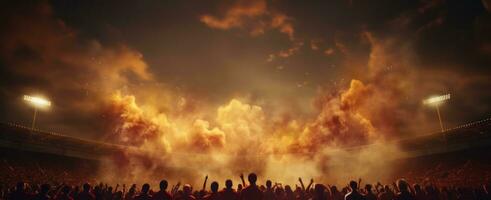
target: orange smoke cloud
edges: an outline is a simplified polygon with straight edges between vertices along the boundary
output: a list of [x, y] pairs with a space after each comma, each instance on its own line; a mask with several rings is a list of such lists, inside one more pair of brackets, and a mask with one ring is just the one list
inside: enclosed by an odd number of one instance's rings
[[[352, 80], [348, 87], [321, 93], [315, 102], [318, 114], [310, 119], [281, 118], [265, 114], [263, 107], [246, 103], [237, 99], [233, 99], [215, 109], [195, 110], [192, 114], [182, 115], [167, 115], [171, 113], [180, 112], [178, 107], [160, 112], [156, 104], [145, 104], [147, 96], [122, 96], [118, 93], [113, 100], [112, 112], [116, 111], [117, 115], [112, 115], [119, 123], [114, 130], [117, 140], [137, 147], [137, 152], [127, 152], [125, 160], [132, 160], [129, 170], [144, 174], [143, 177], [153, 178], [147, 173], [142, 172], [142, 166], [148, 167], [145, 160], [152, 160], [152, 168], [163, 169], [165, 174], [172, 179], [179, 177], [191, 181], [199, 180], [200, 176], [197, 172], [210, 174], [218, 180], [233, 177], [240, 173], [254, 171], [264, 176], [285, 181], [295, 181], [297, 175], [318, 177], [325, 180], [325, 174], [339, 173], [343, 175], [331, 175], [327, 177], [339, 180], [347, 179], [351, 175], [366, 177], [373, 177], [369, 169], [380, 168], [389, 168], [388, 163], [381, 161], [396, 158], [400, 153], [396, 146], [384, 142], [387, 138], [398, 137], [394, 124], [400, 123], [401, 118], [406, 117], [405, 113], [396, 113], [402, 101], [407, 79], [400, 79], [405, 74], [405, 67], [409, 63], [403, 62], [400, 69], [394, 69], [393, 73], [388, 74], [385, 66], [398, 58], [403, 53], [389, 51], [399, 44], [392, 40], [378, 40], [369, 34], [365, 33], [372, 49], [368, 63], [369, 72], [365, 81]], [[353, 146], [370, 144], [375, 142], [382, 143], [382, 145], [371, 146], [356, 152], [345, 149]], [[355, 173], [348, 174], [341, 172], [347, 164]], [[175, 98], [176, 103], [168, 102], [173, 105], [180, 105], [183, 99]], [[383, 155], [386, 151], [394, 152], [391, 156]], [[136, 104], [136, 99], [142, 99], [142, 105]], [[210, 115], [206, 110], [211, 110], [217, 112]], [[298, 169], [307, 169], [299, 175]], [[138, 180], [131, 177], [126, 177], [133, 182]], [[165, 96], [179, 96], [170, 94], [161, 94]], [[388, 174], [377, 174], [379, 178]], [[357, 168], [364, 165], [364, 169]], [[175, 170], [182, 167], [186, 169]]]
[[216, 128], [210, 129], [209, 126], [209, 122], [202, 120], [196, 120], [193, 124], [191, 131], [192, 142], [191, 140], [190, 145], [191, 148], [195, 148], [201, 151], [204, 150], [206, 151], [212, 148], [218, 148], [218, 149], [222, 148], [225, 144], [225, 133], [221, 130], [215, 127]]
[[[371, 122], [361, 111], [366, 104], [365, 100], [373, 98], [372, 86], [368, 86], [357, 80], [353, 80], [349, 88], [333, 95], [320, 97], [317, 102], [320, 112], [317, 117], [305, 123], [299, 123], [293, 119], [281, 122], [276, 122], [265, 114], [260, 106], [247, 104], [235, 99], [216, 109], [216, 118], [209, 120], [201, 119], [198, 114], [194, 119], [167, 118], [164, 113], [154, 112], [147, 112], [135, 103], [135, 96], [122, 96], [118, 92], [113, 99], [112, 113], [119, 113], [114, 116], [118, 123], [114, 132], [117, 140], [137, 148], [136, 152], [128, 151], [124, 157], [116, 160], [128, 160], [132, 161], [127, 164], [128, 170], [143, 173], [141, 167], [147, 167], [146, 160], [152, 160], [152, 168], [161, 168], [173, 173], [170, 178], [176, 176], [195, 181], [200, 179], [196, 172], [208, 173], [219, 179], [235, 176], [240, 173], [253, 171], [265, 176], [288, 181], [294, 181], [296, 177], [292, 171], [280, 173], [276, 169], [286, 165], [291, 166], [283, 170], [296, 170], [300, 168], [309, 168], [303, 175], [320, 177], [331, 170], [337, 169], [332, 167], [331, 162], [348, 162], [353, 156], [346, 156], [346, 159], [336, 158], [332, 151], [345, 152], [341, 149], [351, 146], [370, 143], [384, 137], [377, 130]], [[381, 148], [377, 148], [366, 154], [376, 157]], [[136, 178], [126, 177], [125, 180], [138, 181]], [[187, 166], [186, 170], [174, 170], [183, 166]], [[153, 110], [150, 105], [146, 105], [146, 110]], [[385, 147], [392, 150], [396, 152], [396, 147]], [[187, 153], [194, 153], [190, 158]], [[143, 177], [153, 178], [148, 174]], [[360, 158], [364, 163], [369, 161]], [[303, 160], [300, 164], [297, 160]]]
[[244, 29], [248, 30], [252, 36], [264, 34], [265, 31], [269, 29], [275, 29], [288, 36], [290, 40], [294, 40], [294, 29], [290, 18], [284, 14], [272, 11], [269, 9], [265, 0], [258, 0], [248, 1], [241, 0], [237, 1], [225, 11], [222, 18], [207, 14], [201, 16], [200, 21], [212, 28], [224, 30], [228, 30], [233, 28]]

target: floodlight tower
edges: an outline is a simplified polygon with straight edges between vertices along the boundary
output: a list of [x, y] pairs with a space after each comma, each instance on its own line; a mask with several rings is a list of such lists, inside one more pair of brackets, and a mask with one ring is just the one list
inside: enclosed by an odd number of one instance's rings
[[429, 99], [423, 100], [423, 104], [428, 105], [432, 105], [436, 107], [436, 109], [438, 117], [441, 130], [441, 132], [444, 132], [444, 127], [442, 121], [440, 112], [439, 107], [439, 105], [445, 101], [449, 100], [451, 96], [450, 94], [445, 94], [447, 95], [443, 95], [427, 98]]
[[50, 101], [43, 98], [34, 96], [24, 95], [23, 100], [31, 104], [34, 108], [34, 113], [31, 128], [31, 130], [34, 130], [37, 114], [38, 108], [46, 108], [51, 106], [51, 102]]

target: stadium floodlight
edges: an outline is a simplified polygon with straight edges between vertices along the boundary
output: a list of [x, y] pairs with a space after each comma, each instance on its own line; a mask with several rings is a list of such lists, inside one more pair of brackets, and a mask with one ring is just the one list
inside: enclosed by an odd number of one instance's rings
[[33, 104], [34, 106], [39, 107], [47, 107], [51, 106], [51, 102], [48, 100], [44, 99], [40, 97], [36, 97], [27, 95], [24, 95], [24, 100], [28, 102]]
[[38, 107], [39, 108], [46, 108], [51, 106], [51, 102], [50, 101], [43, 98], [34, 96], [24, 95], [23, 99], [27, 102], [34, 106], [34, 114], [31, 127], [31, 130], [34, 130], [37, 114]]
[[442, 132], [444, 132], [444, 128], [443, 125], [439, 108], [439, 105], [445, 101], [449, 100], [451, 96], [450, 94], [446, 94], [446, 95], [437, 96], [428, 98], [429, 99], [423, 100], [423, 104], [428, 105], [434, 105], [436, 108], [437, 113], [440, 125], [441, 131]]

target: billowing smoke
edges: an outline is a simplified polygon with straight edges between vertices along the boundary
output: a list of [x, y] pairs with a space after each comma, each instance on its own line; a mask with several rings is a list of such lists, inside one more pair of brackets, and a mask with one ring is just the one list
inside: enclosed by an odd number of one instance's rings
[[[359, 80], [352, 80], [346, 88], [321, 92], [314, 102], [318, 112], [315, 117], [308, 119], [280, 118], [267, 115], [261, 106], [250, 104], [238, 99], [233, 99], [214, 110], [212, 114], [202, 114], [200, 110], [182, 115], [173, 115], [160, 111], [151, 105], [140, 105], [135, 102], [138, 98], [129, 94], [116, 93], [112, 100], [111, 119], [115, 120], [113, 132], [114, 140], [126, 145], [133, 146], [137, 151], [128, 151], [124, 156], [115, 158], [116, 164], [126, 160], [128, 171], [137, 172], [137, 176], [130, 175], [124, 179], [131, 182], [146, 180], [157, 182], [159, 177], [166, 177], [175, 181], [184, 180], [198, 185], [205, 173], [217, 180], [223, 181], [227, 178], [237, 178], [240, 173], [256, 172], [262, 177], [295, 184], [298, 177], [313, 177], [317, 180], [341, 183], [346, 180], [361, 177], [370, 181], [391, 178], [391, 168], [390, 161], [403, 155], [396, 146], [386, 141], [400, 136], [393, 124], [398, 124], [400, 111], [388, 109], [398, 106], [399, 98], [403, 98], [405, 89], [399, 79], [403, 73], [394, 73], [387, 75], [375, 65], [387, 65], [388, 60], [396, 59], [384, 53], [393, 44], [381, 44], [369, 36], [372, 52], [368, 65], [370, 74], [366, 78], [365, 83]], [[145, 102], [144, 95], [141, 101]]]
[[[399, 122], [398, 114], [394, 112], [405, 88], [402, 76], [385, 73], [388, 62], [401, 57], [391, 49], [398, 45], [385, 40], [380, 41], [368, 34], [366, 38], [372, 49], [368, 65], [368, 75], [359, 80], [353, 80], [347, 85], [330, 90], [321, 90], [314, 103], [317, 112], [313, 118], [297, 118], [293, 112], [290, 117], [274, 116], [264, 110], [269, 109], [237, 97], [217, 107], [207, 105], [180, 91], [154, 86], [155, 81], [140, 53], [122, 44], [104, 45], [97, 41], [83, 39], [61, 21], [55, 19], [49, 6], [43, 4], [32, 6], [27, 14], [11, 15], [8, 31], [2, 34], [4, 44], [0, 50], [5, 63], [19, 66], [8, 71], [17, 77], [41, 79], [41, 84], [61, 83], [52, 87], [54, 94], [83, 92], [83, 96], [67, 95], [66, 112], [71, 113], [82, 111], [92, 114], [102, 110], [99, 120], [106, 127], [107, 133], [100, 136], [107, 141], [129, 146], [125, 151], [109, 159], [99, 170], [103, 180], [114, 182], [134, 182], [157, 181], [164, 177], [174, 181], [183, 181], [197, 184], [206, 173], [213, 179], [222, 181], [226, 178], [236, 177], [241, 173], [256, 172], [262, 177], [293, 183], [300, 177], [313, 177], [319, 180], [345, 180], [353, 177], [375, 177], [374, 172], [390, 168], [381, 164], [389, 157], [383, 153], [389, 151], [397, 153], [397, 148], [389, 145], [374, 146], [354, 151], [347, 148], [383, 141], [396, 133], [395, 125]], [[37, 35], [29, 34], [34, 26]], [[291, 33], [280, 26], [281, 32]], [[36, 19], [36, 23], [30, 22], [31, 17]], [[342, 172], [347, 168], [352, 172]]]
[[[296, 182], [298, 177], [313, 178], [318, 181], [340, 183], [360, 177], [370, 182], [391, 177], [391, 161], [403, 154], [396, 145], [387, 141], [399, 138], [425, 120], [420, 111], [419, 103], [427, 91], [441, 91], [434, 88], [443, 88], [441, 80], [458, 81], [460, 85], [471, 85], [476, 80], [488, 83], [488, 77], [484, 75], [464, 79], [459, 74], [441, 70], [434, 71], [415, 68], [411, 39], [366, 32], [361, 33], [362, 42], [370, 48], [367, 61], [351, 52], [350, 45], [337, 40], [328, 54], [340, 53], [346, 56], [346, 74], [354, 73], [356, 78], [347, 83], [321, 89], [312, 102], [315, 112], [311, 118], [290, 113], [284, 116], [274, 109], [287, 105], [266, 106], [274, 103], [264, 105], [248, 100], [239, 94], [218, 106], [206, 101], [200, 101], [187, 92], [160, 85], [148, 68], [140, 53], [124, 44], [104, 44], [96, 40], [84, 39], [60, 20], [54, 18], [50, 6], [33, 4], [24, 9], [16, 8], [6, 14], [4, 31], [0, 34], [1, 47], [0, 52], [2, 65], [16, 66], [3, 70], [13, 77], [33, 82], [27, 84], [49, 89], [51, 94], [62, 94], [58, 112], [64, 124], [69, 124], [70, 120], [64, 118], [74, 113], [91, 119], [86, 121], [104, 125], [106, 133], [100, 135], [101, 140], [128, 146], [123, 152], [107, 159], [98, 171], [102, 180], [112, 182], [155, 183], [163, 178], [200, 185], [201, 178], [208, 174], [212, 180], [222, 181], [226, 178], [233, 178], [237, 184], [239, 173], [257, 172], [261, 182], [266, 178], [291, 184]], [[264, 0], [251, 2], [241, 1], [222, 17], [211, 15], [204, 15], [199, 19], [210, 27], [221, 30], [242, 29], [256, 35], [268, 30], [276, 30], [288, 36], [289, 41], [299, 45], [272, 56], [288, 58], [300, 51], [304, 44], [296, 41], [299, 30], [293, 28], [291, 18], [280, 12], [269, 11]], [[30, 88], [12, 88], [8, 91], [2, 91], [3, 99], [13, 99], [15, 89], [26, 91]], [[73, 120], [83, 124], [83, 128], [97, 126], [80, 120]], [[16, 80], [3, 81], [11, 85], [18, 86]], [[419, 82], [425, 82], [424, 89], [420, 87]]]

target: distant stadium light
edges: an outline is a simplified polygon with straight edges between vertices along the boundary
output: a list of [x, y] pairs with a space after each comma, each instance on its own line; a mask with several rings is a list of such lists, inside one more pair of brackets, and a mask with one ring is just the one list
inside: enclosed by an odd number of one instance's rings
[[24, 95], [23, 100], [33, 105], [34, 107], [34, 114], [31, 127], [31, 130], [34, 130], [37, 114], [37, 112], [38, 108], [44, 108], [49, 107], [51, 106], [51, 102], [48, 100], [44, 99], [40, 97], [31, 96], [27, 95]]
[[429, 98], [425, 100], [423, 100], [423, 103], [427, 105], [439, 103], [450, 99], [451, 95], [449, 94], [445, 94], [447, 95], [443, 95]]
[[425, 100], [423, 100], [423, 104], [428, 105], [435, 105], [436, 108], [439, 121], [441, 130], [441, 132], [444, 132], [444, 128], [441, 117], [439, 108], [439, 104], [440, 104], [445, 101], [449, 100], [451, 96], [450, 94], [445, 94], [447, 95], [443, 95], [429, 98]]
[[41, 107], [47, 107], [51, 106], [51, 102], [50, 101], [39, 97], [35, 97], [27, 95], [26, 96], [25, 94], [23, 99], [28, 102], [33, 104], [34, 106]]

